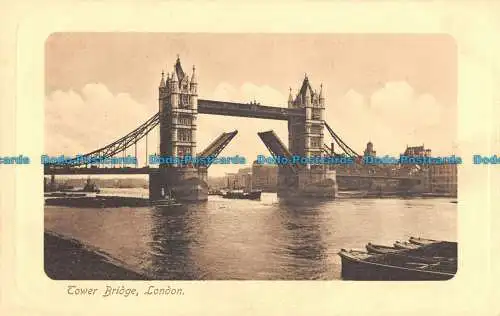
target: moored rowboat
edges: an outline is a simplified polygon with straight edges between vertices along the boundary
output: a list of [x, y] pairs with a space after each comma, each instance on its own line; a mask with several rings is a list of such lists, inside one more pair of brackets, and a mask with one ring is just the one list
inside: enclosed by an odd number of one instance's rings
[[338, 253], [342, 261], [342, 278], [345, 280], [446, 280], [450, 279], [455, 275], [457, 267], [456, 258], [436, 257], [430, 257], [429, 254], [440, 254], [447, 251], [452, 245], [444, 244], [434, 244], [420, 247], [415, 250], [406, 250], [394, 253], [380, 254], [369, 254], [365, 252], [355, 251], [350, 251], [343, 249]]
[[435, 243], [440, 242], [439, 240], [427, 239], [416, 237], [410, 237], [409, 242], [413, 244], [420, 245], [426, 245]]
[[421, 246], [408, 242], [409, 241], [397, 241], [394, 243], [394, 247], [398, 249], [417, 249]]
[[402, 250], [397, 248], [383, 245], [372, 244], [370, 241], [366, 246], [367, 251], [370, 253], [381, 254], [394, 253], [400, 251]]

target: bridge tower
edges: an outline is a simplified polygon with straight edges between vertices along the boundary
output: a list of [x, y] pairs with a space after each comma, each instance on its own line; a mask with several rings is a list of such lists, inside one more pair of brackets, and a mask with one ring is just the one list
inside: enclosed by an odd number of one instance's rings
[[[300, 89], [297, 95], [293, 97], [291, 89], [288, 100], [288, 108], [295, 109], [300, 109], [304, 111], [305, 116], [292, 116], [288, 117], [289, 150], [291, 154], [306, 159], [323, 156], [324, 124], [325, 99], [322, 85], [321, 84], [319, 92], [313, 89], [306, 74]], [[306, 196], [322, 198], [332, 198], [336, 196], [337, 189], [336, 174], [335, 170], [329, 170], [325, 164], [311, 164], [308, 160], [300, 163], [301, 166], [295, 171], [289, 168], [280, 168], [278, 176], [278, 196], [289, 197], [299, 196], [302, 197]]]
[[[324, 126], [323, 122], [325, 106], [325, 101], [322, 84], [319, 93], [312, 89], [307, 74], [304, 79], [301, 87], [297, 96], [293, 98], [291, 90], [289, 95], [288, 104], [288, 108], [303, 108], [305, 111], [305, 118], [299, 117], [291, 117], [288, 122], [289, 140], [289, 148], [292, 154], [304, 157], [321, 157], [323, 144], [324, 135], [323, 130]], [[314, 165], [306, 164], [306, 169], [322, 169], [323, 165]]]
[[160, 132], [160, 155], [164, 157], [181, 157], [189, 155], [193, 156], [196, 155], [196, 145], [198, 85], [195, 67], [193, 65], [193, 70], [191, 78], [183, 71], [179, 57], [178, 57], [174, 66], [174, 71], [170, 74], [167, 73], [166, 81], [163, 72], [160, 83], [159, 92]]
[[[198, 104], [198, 82], [196, 70], [193, 65], [191, 77], [183, 70], [179, 56], [174, 65], [173, 72], [162, 75], [159, 86], [160, 140], [159, 155], [164, 158], [181, 158], [185, 156], [196, 156], [196, 139]], [[207, 199], [208, 188], [206, 184], [207, 173], [206, 169], [200, 168], [185, 164], [170, 163], [166, 164], [160, 164], [159, 172], [150, 174], [150, 199], [160, 199], [165, 192], [169, 192], [180, 200], [190, 200], [195, 201]]]

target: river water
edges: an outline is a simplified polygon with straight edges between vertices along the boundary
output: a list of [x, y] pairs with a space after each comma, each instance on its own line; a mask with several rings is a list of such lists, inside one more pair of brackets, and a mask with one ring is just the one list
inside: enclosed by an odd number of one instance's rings
[[[456, 241], [457, 206], [448, 199], [342, 199], [320, 203], [304, 202], [299, 205], [291, 205], [279, 201], [275, 194], [264, 192], [261, 201], [227, 200], [217, 196], [210, 196], [207, 203], [186, 205], [176, 209], [163, 210], [152, 208], [115, 208], [93, 209], [45, 206], [45, 228], [60, 234], [77, 239], [99, 249], [124, 262], [137, 271], [143, 271], [163, 279], [188, 280], [292, 280], [315, 279], [340, 279], [341, 260], [337, 253], [341, 248], [363, 248], [367, 242], [391, 245], [394, 241], [416, 236], [434, 239]], [[111, 189], [106, 192], [115, 195], [119, 193], [129, 196], [147, 196], [147, 191], [140, 189]]]

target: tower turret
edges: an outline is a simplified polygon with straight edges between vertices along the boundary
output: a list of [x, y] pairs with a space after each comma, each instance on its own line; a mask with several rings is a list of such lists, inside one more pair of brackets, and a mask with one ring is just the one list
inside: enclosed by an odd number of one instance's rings
[[162, 70], [161, 76], [161, 80], [159, 86], [161, 88], [165, 87], [165, 82], [164, 71]]
[[309, 87], [306, 87], [306, 90], [304, 96], [304, 106], [306, 107], [311, 105], [311, 92]]
[[172, 72], [172, 76], [170, 82], [171, 87], [170, 91], [171, 97], [171, 106], [174, 110], [174, 108], [178, 108], [179, 104], [179, 96], [178, 94], [179, 90], [178, 79], [175, 68], [174, 66], [174, 71]]
[[193, 72], [192, 73], [190, 85], [191, 93], [196, 94], [197, 94], [197, 81], [198, 81], [196, 73], [196, 69], [194, 65], [193, 64], [193, 69], [192, 67]]
[[174, 72], [173, 70], [171, 78], [171, 83], [178, 83], [178, 77], [176, 72], [174, 68]]
[[165, 101], [164, 100], [167, 94], [167, 88], [165, 84], [164, 71], [162, 70], [161, 76], [161, 80], [159, 86], [159, 112], [163, 112], [163, 109], [165, 105]]
[[293, 106], [294, 98], [293, 100], [292, 89], [290, 86], [289, 90], [288, 105], [289, 108], [292, 108]]

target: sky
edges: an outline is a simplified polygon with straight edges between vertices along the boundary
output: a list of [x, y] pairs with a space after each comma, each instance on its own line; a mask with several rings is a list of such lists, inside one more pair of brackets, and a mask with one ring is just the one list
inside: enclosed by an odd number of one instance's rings
[[[196, 34], [148, 33], [55, 33], [46, 40], [46, 63], [45, 146], [47, 155], [86, 153], [106, 145], [131, 131], [158, 111], [158, 87], [162, 71], [172, 72], [178, 54], [184, 69], [190, 76], [192, 67], [196, 65], [200, 98], [244, 102], [255, 100], [265, 105], [286, 106], [290, 87], [295, 96], [306, 73], [314, 89], [319, 89], [321, 83], [326, 96], [326, 120], [339, 136], [357, 152], [361, 154], [369, 140], [373, 143], [378, 155], [399, 155], [407, 146], [424, 145], [432, 150], [434, 156], [453, 154], [457, 132], [457, 49], [454, 39], [448, 35], [318, 34]], [[257, 135], [260, 131], [274, 130], [283, 141], [287, 143], [287, 122], [279, 121], [198, 114], [198, 151], [202, 150], [215, 138], [223, 132], [238, 130], [238, 134], [219, 156], [241, 155], [251, 162], [260, 154], [270, 155]], [[214, 165], [209, 169], [211, 177], [238, 170], [242, 165], [220, 166]], [[146, 156], [144, 141], [138, 145], [139, 164], [143, 164]], [[157, 148], [158, 135], [150, 135], [148, 139], [148, 149]], [[325, 130], [325, 143], [332, 141]]]

